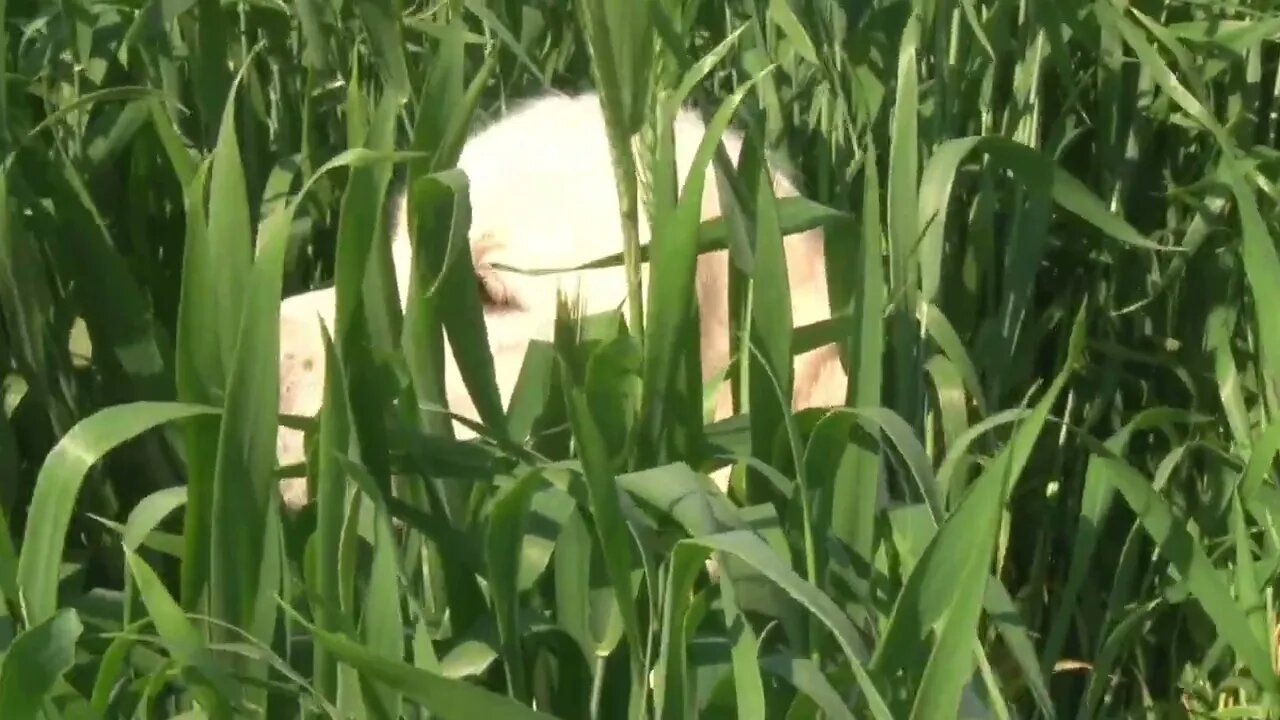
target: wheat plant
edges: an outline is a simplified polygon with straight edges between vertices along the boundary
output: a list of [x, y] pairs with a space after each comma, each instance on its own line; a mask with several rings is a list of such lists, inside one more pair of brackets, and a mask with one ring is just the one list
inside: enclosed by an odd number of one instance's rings
[[[1280, 568], [1280, 260], [1279, 256], [1280, 6], [1260, 0], [864, 0], [340, 0], [0, 2], [0, 351], [4, 403], [0, 418], [0, 718], [952, 718], [1280, 717], [1275, 585]], [[531, 345], [511, 405], [499, 403], [468, 271], [445, 249], [467, 240], [467, 178], [454, 167], [467, 134], [517, 101], [550, 90], [599, 90], [613, 148], [625, 242], [614, 257], [635, 290], [648, 267], [659, 303], [586, 318], [565, 311], [556, 341]], [[735, 417], [706, 423], [688, 304], [694, 254], [727, 246], [733, 259]], [[313, 419], [277, 415], [280, 299], [323, 285], [337, 292], [323, 410]], [[724, 217], [700, 224], [674, 179], [669, 118], [682, 103], [747, 137], [742, 159], [708, 143], [696, 173], [729, 199]], [[777, 262], [783, 234], [824, 228], [833, 320], [792, 329], [774, 296], [787, 290]], [[788, 413], [788, 356], [838, 341], [850, 376], [844, 406]], [[446, 334], [482, 416], [479, 440], [458, 441], [439, 405]], [[398, 305], [388, 245], [388, 200], [406, 189], [416, 260], [408, 306]], [[277, 468], [274, 437], [281, 422], [308, 432], [307, 463]], [[776, 199], [760, 181], [764, 157], [795, 176], [804, 198]], [[281, 507], [278, 482], [306, 476], [311, 500], [297, 512]], [[706, 473], [735, 462], [729, 493], [718, 493]]]

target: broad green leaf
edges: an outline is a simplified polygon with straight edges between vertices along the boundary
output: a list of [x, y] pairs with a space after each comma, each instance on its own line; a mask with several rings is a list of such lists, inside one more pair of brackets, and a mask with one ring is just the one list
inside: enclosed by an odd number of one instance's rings
[[77, 644], [84, 628], [80, 618], [74, 610], [64, 608], [19, 634], [8, 647], [0, 664], [0, 707], [4, 708], [5, 717], [17, 720], [33, 720], [42, 717], [43, 704], [59, 679], [72, 668]]
[[192, 404], [140, 402], [106, 408], [84, 419], [63, 436], [46, 458], [40, 470], [31, 502], [18, 565], [18, 578], [29, 622], [35, 624], [45, 621], [54, 615], [58, 607], [57, 586], [67, 531], [81, 486], [87, 472], [108, 453], [124, 442], [167, 422], [217, 413], [216, 409]]

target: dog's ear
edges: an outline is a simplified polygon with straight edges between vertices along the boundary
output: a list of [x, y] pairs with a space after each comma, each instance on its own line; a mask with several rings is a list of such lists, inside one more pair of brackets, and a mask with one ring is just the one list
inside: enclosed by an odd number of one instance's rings
[[522, 300], [517, 294], [514, 287], [504, 276], [489, 265], [483, 264], [475, 266], [475, 274], [480, 298], [486, 313], [506, 312], [516, 310], [525, 309]]

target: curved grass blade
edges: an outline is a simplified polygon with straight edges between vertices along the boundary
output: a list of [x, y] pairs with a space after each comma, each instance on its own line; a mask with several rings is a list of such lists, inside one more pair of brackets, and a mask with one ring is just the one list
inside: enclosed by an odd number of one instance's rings
[[106, 717], [108, 708], [113, 698], [113, 692], [127, 666], [130, 656], [138, 642], [135, 633], [151, 622], [148, 618], [126, 625], [122, 631], [98, 657], [99, 663], [90, 698], [90, 706], [98, 717]]
[[514, 720], [552, 720], [552, 716], [532, 710], [518, 702], [463, 681], [450, 679], [438, 674], [379, 656], [341, 636], [321, 630], [311, 625], [287, 606], [282, 604], [283, 608], [289, 613], [338, 659], [362, 673], [400, 691], [404, 696], [415, 700], [434, 715], [449, 720], [472, 720], [477, 717], [486, 718], [510, 718]]
[[183, 485], [163, 489], [149, 495], [138, 503], [130, 513], [123, 532], [123, 545], [130, 550], [136, 550], [165, 518], [178, 509], [185, 505], [189, 489]]
[[231, 719], [231, 700], [235, 691], [230, 676], [224, 673], [217, 660], [210, 654], [203, 634], [193, 625], [150, 566], [132, 551], [126, 549], [126, 561], [134, 583], [166, 650], [172, 659], [181, 666], [195, 670], [199, 675], [194, 690], [202, 705], [218, 720]]
[[57, 585], [66, 535], [81, 484], [89, 469], [117, 446], [164, 423], [197, 416], [218, 414], [218, 409], [192, 404], [157, 402], [139, 402], [105, 408], [77, 423], [55, 446], [46, 458], [39, 472], [29, 510], [18, 566], [18, 578], [28, 623], [36, 624], [51, 618], [58, 606]]
[[[927, 505], [936, 523], [940, 523], [946, 512], [939, 491], [939, 486], [925, 449], [902, 417], [891, 410], [884, 408], [834, 408], [818, 423], [819, 427], [847, 417], [854, 417], [869, 431], [886, 436], [905, 463], [920, 495]], [[878, 462], [874, 472], [879, 473]]]
[[[1080, 516], [1072, 544], [1072, 552], [1065, 585], [1061, 591], [1057, 609], [1042, 647], [1040, 665], [1047, 669], [1056, 661], [1068, 634], [1071, 620], [1076, 608], [1076, 598], [1087, 579], [1088, 565], [1100, 540], [1099, 534], [1112, 507], [1115, 490], [1113, 484], [1105, 480], [1104, 468], [1096, 457], [1090, 459], [1085, 470], [1084, 487], [1080, 503]], [[1170, 408], [1151, 408], [1139, 413], [1104, 443], [1105, 449], [1122, 457], [1133, 434], [1149, 429], [1160, 427], [1175, 422], [1193, 420], [1187, 412]]]
[[73, 609], [63, 609], [19, 634], [7, 648], [0, 666], [0, 708], [4, 709], [5, 719], [22, 720], [35, 720], [41, 717], [44, 702], [60, 678], [74, 666], [76, 645], [83, 631], [83, 623]]
[[[801, 196], [785, 196], [776, 199], [779, 228], [784, 236], [800, 233], [833, 223], [850, 221], [854, 216]], [[576, 265], [547, 268], [522, 268], [498, 262], [491, 264], [496, 270], [535, 277], [576, 272], [584, 270], [617, 267], [624, 264], [624, 255], [619, 252], [599, 257]], [[729, 248], [730, 226], [724, 215], [699, 221], [697, 254]], [[641, 247], [639, 256], [642, 262], [649, 262], [653, 246], [646, 245]]]
[[[436, 303], [447, 302], [450, 310], [442, 314], [448, 347], [455, 357], [464, 385], [472, 397], [481, 421], [501, 437], [508, 437], [506, 419], [496, 378], [496, 370], [485, 321], [483, 307], [471, 267], [467, 232], [471, 222], [468, 181], [463, 171], [452, 169], [422, 179], [414, 189], [419, 201], [418, 217], [423, 218], [425, 212], [434, 212], [433, 223], [447, 223], [448, 245], [440, 265], [431, 268], [438, 274], [428, 292]], [[424, 234], [429, 227], [432, 232], [443, 232], [446, 228], [434, 224], [429, 226], [420, 224], [415, 228], [420, 240], [414, 250], [419, 253], [434, 242]], [[447, 217], [443, 208], [449, 208]]]
[[825, 717], [835, 720], [854, 720], [855, 717], [844, 702], [839, 693], [831, 684], [818, 666], [809, 659], [792, 657], [784, 655], [774, 655], [760, 659], [761, 668], [782, 678], [809, 697], [821, 710]]
[[[1048, 414], [1083, 352], [1085, 311], [1082, 307], [1071, 330], [1066, 363], [1028, 419], [975, 482], [957, 508], [938, 529], [911, 572], [894, 608], [887, 630], [872, 664], [873, 671], [893, 676], [905, 671], [915, 684], [912, 717], [930, 718], [953, 712], [972, 673], [974, 657], [972, 643], [990, 579], [990, 565], [995, 549], [1003, 506], [1024, 469], [1031, 450], [1047, 420]], [[934, 592], [933, 588], [947, 588], [946, 592]], [[929, 635], [937, 638], [930, 644]]]
[[982, 152], [997, 166], [1008, 170], [1028, 188], [1048, 186], [1052, 199], [1060, 206], [1109, 236], [1129, 246], [1155, 251], [1175, 252], [1181, 248], [1160, 245], [1147, 239], [1123, 218], [1109, 211], [1103, 202], [1083, 183], [1058, 166], [1051, 157], [1013, 139], [992, 135], [951, 139], [938, 146], [924, 168], [920, 183], [919, 222], [924, 231], [919, 250], [922, 270], [921, 287], [926, 300], [933, 301], [940, 285], [942, 249], [949, 205], [952, 197], [952, 187], [961, 165], [971, 153]]
[[[718, 534], [679, 540], [672, 555], [689, 554], [682, 562], [687, 568], [702, 564], [712, 551], [733, 555], [761, 573], [779, 586], [798, 602], [807, 608], [831, 631], [842, 650], [873, 717], [888, 720], [892, 715], [864, 666], [866, 655], [864, 645], [845, 613], [817, 588], [799, 576], [760, 538], [750, 531], [736, 530]], [[687, 570], [683, 577], [671, 579], [668, 591], [669, 599], [674, 593], [684, 597], [691, 589], [691, 570]], [[673, 623], [676, 627], [669, 647], [685, 648], [684, 623]]]
[[1249, 669], [1251, 676], [1272, 698], [1280, 693], [1280, 680], [1272, 666], [1270, 655], [1264, 641], [1252, 633], [1249, 621], [1203, 548], [1196, 539], [1200, 531], [1193, 529], [1194, 520], [1178, 518], [1167, 502], [1137, 470], [1122, 460], [1096, 453], [1094, 460], [1099, 463], [1099, 472], [1124, 498], [1156, 545], [1159, 552], [1175, 569], [1212, 621], [1217, 630]]
[[[1116, 28], [1156, 83], [1185, 111], [1208, 131], [1222, 148], [1224, 154], [1218, 172], [1230, 188], [1238, 206], [1240, 218], [1242, 265], [1257, 307], [1266, 308], [1280, 307], [1280, 256], [1257, 202], [1254, 192], [1245, 181], [1246, 171], [1238, 156], [1240, 151], [1232, 137], [1203, 104], [1182, 83], [1139, 29], [1108, 2], [1094, 3], [1101, 19]], [[1280, 382], [1280, 324], [1262, 321], [1259, 325], [1262, 371], [1271, 383]], [[1269, 392], [1268, 406], [1274, 414], [1279, 399]]]

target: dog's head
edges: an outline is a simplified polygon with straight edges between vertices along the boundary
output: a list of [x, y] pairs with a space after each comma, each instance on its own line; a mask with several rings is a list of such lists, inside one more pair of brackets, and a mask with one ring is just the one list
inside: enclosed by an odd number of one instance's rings
[[[468, 139], [457, 164], [469, 180], [466, 190], [471, 219], [466, 256], [481, 302], [486, 333], [502, 401], [509, 401], [530, 341], [553, 339], [558, 298], [563, 295], [584, 315], [624, 308], [628, 295], [622, 266], [546, 274], [554, 270], [569, 270], [623, 251], [622, 227], [612, 158], [596, 96], [544, 98], [516, 110]], [[282, 309], [281, 411], [311, 415], [321, 402], [324, 366], [314, 306], [328, 306], [327, 322], [332, 323], [333, 290], [321, 290], [288, 299]], [[700, 256], [694, 291], [700, 309], [704, 376], [720, 372], [728, 361], [727, 274], [724, 252]], [[787, 252], [795, 322], [810, 323], [828, 314], [820, 232], [789, 239]], [[406, 210], [407, 195], [402, 190], [393, 195], [390, 224], [393, 261], [402, 304], [414, 293], [428, 292], [411, 282], [413, 247]], [[474, 419], [478, 415], [451, 348], [445, 347], [446, 399], [452, 412]], [[679, 175], [684, 179], [702, 134], [701, 121], [690, 112], [678, 116], [675, 131]], [[708, 174], [701, 210], [703, 220], [720, 214], [715, 178]], [[741, 136], [729, 131], [723, 139], [731, 157], [737, 157], [742, 145]], [[795, 195], [795, 190], [782, 174], [774, 174], [777, 195]], [[729, 406], [727, 394], [717, 400], [717, 416], [723, 416]], [[797, 373], [797, 383], [821, 384], [803, 371]], [[648, 241], [647, 222], [639, 221], [641, 243]], [[286, 323], [302, 323], [290, 331], [297, 339], [286, 341]], [[439, 242], [439, 232], [423, 233], [422, 241]], [[455, 422], [455, 431], [464, 438], [472, 433]], [[642, 294], [647, 294], [648, 270], [642, 272]]]

